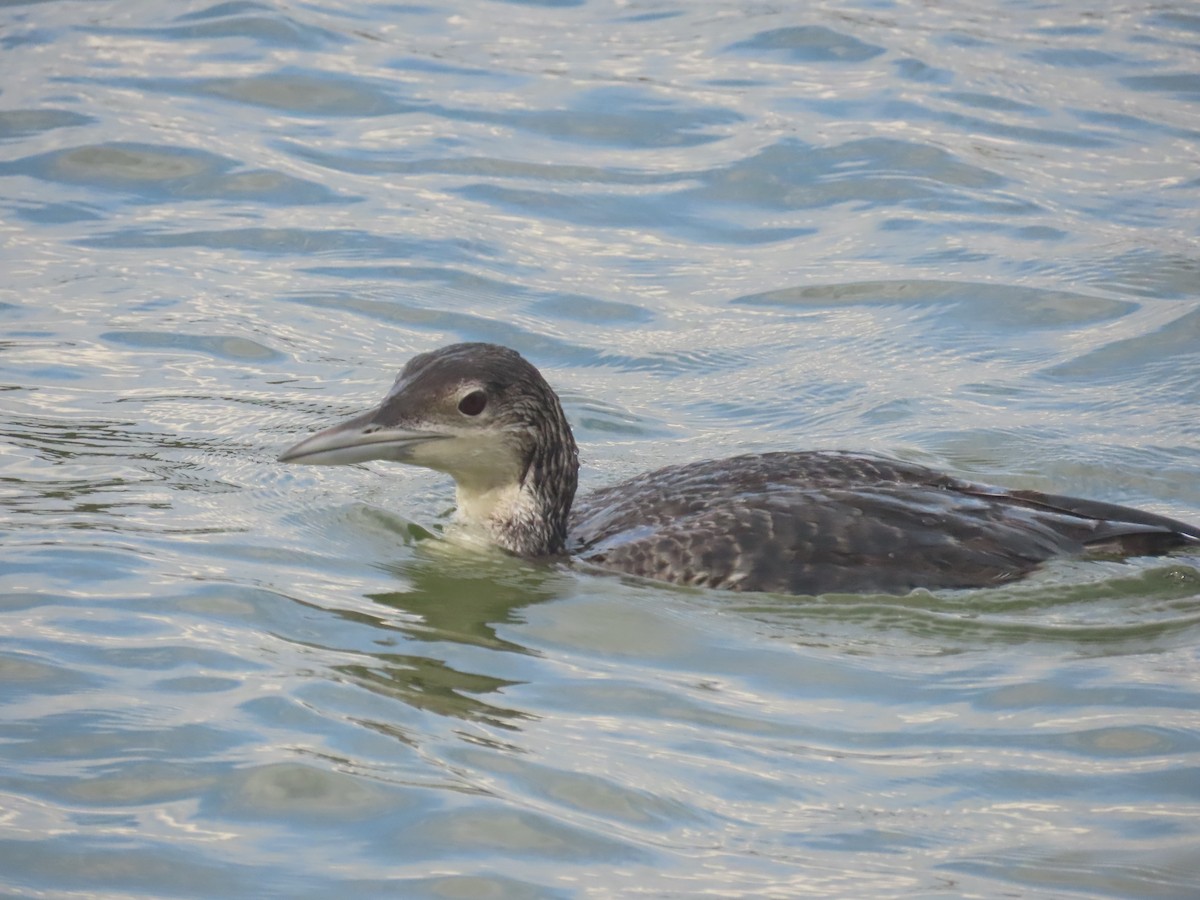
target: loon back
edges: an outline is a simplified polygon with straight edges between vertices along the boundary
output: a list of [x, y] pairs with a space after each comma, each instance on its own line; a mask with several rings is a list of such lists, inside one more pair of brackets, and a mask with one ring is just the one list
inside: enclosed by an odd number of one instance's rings
[[571, 519], [571, 552], [591, 564], [649, 578], [696, 586], [798, 594], [849, 592], [900, 593], [915, 589], [990, 587], [1022, 576], [1053, 557], [1087, 555], [1156, 555], [1200, 539], [1200, 529], [1154, 514], [1105, 503], [1028, 491], [1011, 491], [965, 481], [918, 465], [843, 452], [776, 452], [667, 467], [597, 491], [580, 500]]
[[682, 584], [741, 590], [810, 594], [829, 592], [906, 592], [914, 588], [983, 587], [1020, 577], [1051, 557], [1092, 553], [1157, 554], [1200, 539], [1200, 529], [1164, 517], [1115, 505], [1029, 491], [1011, 491], [972, 483], [916, 465], [848, 453], [806, 452], [768, 453], [664, 468], [591, 493], [573, 511], [579, 455], [557, 395], [534, 366], [513, 350], [493, 344], [454, 344], [410, 359], [380, 407], [307, 438], [280, 455], [283, 462], [338, 464], [384, 459], [437, 469], [456, 479], [459, 518], [490, 541], [519, 556], [540, 557], [570, 552], [584, 561], [614, 571]]

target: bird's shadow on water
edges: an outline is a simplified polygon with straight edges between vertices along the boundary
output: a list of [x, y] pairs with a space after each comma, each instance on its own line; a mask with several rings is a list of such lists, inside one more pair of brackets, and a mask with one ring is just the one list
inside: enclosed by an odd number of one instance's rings
[[573, 591], [573, 578], [555, 563], [529, 562], [489, 547], [467, 547], [429, 535], [421, 535], [414, 554], [402, 563], [386, 563], [380, 567], [406, 581], [407, 589], [367, 594], [367, 599], [407, 615], [415, 624], [402, 628], [409, 638], [426, 642], [448, 641], [519, 653], [534, 653], [531, 649], [497, 634], [497, 627], [519, 623], [518, 609], [564, 597]]
[[752, 594], [731, 603], [731, 611], [771, 628], [779, 636], [792, 635], [798, 643], [828, 645], [853, 633], [856, 639], [844, 648], [851, 653], [869, 652], [872, 645], [894, 650], [890, 637], [898, 636], [911, 641], [908, 648], [916, 655], [959, 653], [982, 647], [1036, 643], [1069, 645], [1080, 655], [1119, 653], [1153, 644], [1161, 649], [1174, 642], [1193, 640], [1200, 625], [1200, 570], [1194, 557], [1104, 562], [1061, 559], [1023, 581], [1001, 586], [968, 590], [918, 591], [899, 596], [834, 594], [804, 598]]
[[[1072, 645], [1080, 655], [1110, 653], [1192, 639], [1200, 625], [1200, 574], [1193, 557], [1133, 562], [1066, 561], [1025, 581], [988, 589], [884, 595], [785, 596], [688, 588], [596, 571], [590, 566], [530, 562], [487, 548], [465, 547], [404, 521], [387, 523], [387, 530], [402, 536], [410, 551], [404, 558], [375, 564], [398, 580], [398, 589], [363, 594], [369, 604], [335, 610], [337, 616], [369, 629], [371, 647], [361, 647], [358, 660], [331, 666], [340, 678], [421, 711], [516, 731], [535, 715], [497, 702], [506, 690], [524, 683], [513, 671], [537, 672], [538, 666], [496, 664], [490, 653], [514, 654], [535, 659], [548, 652], [536, 639], [521, 643], [527, 608], [572, 597], [585, 603], [613, 594], [624, 602], [672, 606], [672, 614], [735, 616], [752, 630], [808, 653], [812, 649], [849, 655], [896, 652], [898, 639], [912, 656], [947, 655], [1000, 644], [1051, 643]], [[404, 740], [404, 728], [385, 729]]]
[[[528, 713], [487, 701], [521, 681], [457, 667], [447, 661], [453, 645], [532, 656], [538, 652], [499, 635], [498, 629], [521, 622], [518, 610], [564, 596], [570, 591], [570, 577], [552, 565], [532, 564], [489, 549], [462, 548], [412, 526], [406, 529], [414, 551], [403, 563], [384, 563], [379, 566], [404, 582], [404, 590], [365, 593], [364, 598], [381, 609], [378, 616], [359, 608], [335, 610], [336, 615], [378, 631], [377, 648], [367, 652], [370, 658], [332, 666], [337, 674], [370, 691], [400, 701], [419, 710], [510, 729], [518, 728], [520, 722], [533, 717]], [[413, 646], [409, 641], [429, 645], [429, 652], [393, 652], [382, 647]], [[394, 633], [400, 632], [407, 641], [399, 642]]]

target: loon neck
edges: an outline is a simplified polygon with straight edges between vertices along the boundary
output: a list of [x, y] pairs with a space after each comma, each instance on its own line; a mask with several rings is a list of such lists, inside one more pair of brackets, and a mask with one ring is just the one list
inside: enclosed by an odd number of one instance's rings
[[569, 513], [577, 487], [578, 450], [563, 416], [561, 426], [541, 430], [523, 454], [524, 458], [512, 477], [489, 479], [456, 478], [457, 517], [469, 527], [482, 531], [488, 541], [516, 555], [527, 557], [553, 556], [565, 552]]

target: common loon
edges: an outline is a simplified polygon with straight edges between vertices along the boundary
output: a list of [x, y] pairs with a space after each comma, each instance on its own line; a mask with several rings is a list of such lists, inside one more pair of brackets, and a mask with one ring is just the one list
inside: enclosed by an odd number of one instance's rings
[[298, 442], [279, 457], [282, 462], [340, 464], [389, 459], [442, 471], [455, 478], [459, 518], [500, 547], [522, 557], [570, 556], [605, 569], [685, 585], [794, 594], [904, 592], [916, 589], [989, 587], [1024, 575], [1052, 557], [1076, 555], [1156, 555], [1200, 540], [1200, 528], [1162, 516], [1112, 504], [1024, 490], [1009, 490], [970, 482], [914, 464], [847, 452], [773, 452], [665, 467], [591, 493], [575, 504], [579, 451], [557, 395], [536, 368], [514, 350], [489, 343], [461, 343], [417, 355], [407, 363], [379, 407]]

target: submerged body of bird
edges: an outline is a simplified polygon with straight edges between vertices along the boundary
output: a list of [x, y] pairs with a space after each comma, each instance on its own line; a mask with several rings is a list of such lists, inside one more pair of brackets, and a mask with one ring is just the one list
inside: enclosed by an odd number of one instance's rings
[[773, 452], [671, 466], [593, 492], [575, 503], [579, 453], [558, 397], [537, 369], [515, 351], [491, 343], [454, 344], [410, 359], [379, 408], [307, 438], [280, 455], [283, 462], [338, 464], [384, 459], [437, 469], [456, 479], [458, 516], [492, 543], [523, 557], [544, 557], [565, 554], [606, 569], [673, 583], [737, 590], [813, 594], [835, 591], [904, 593], [915, 588], [981, 588], [1021, 577], [1052, 557], [1086, 555], [1158, 555], [1187, 544], [1200, 545], [1200, 528], [1154, 514], [1103, 502], [975, 484], [914, 464], [854, 453], [819, 451]]

